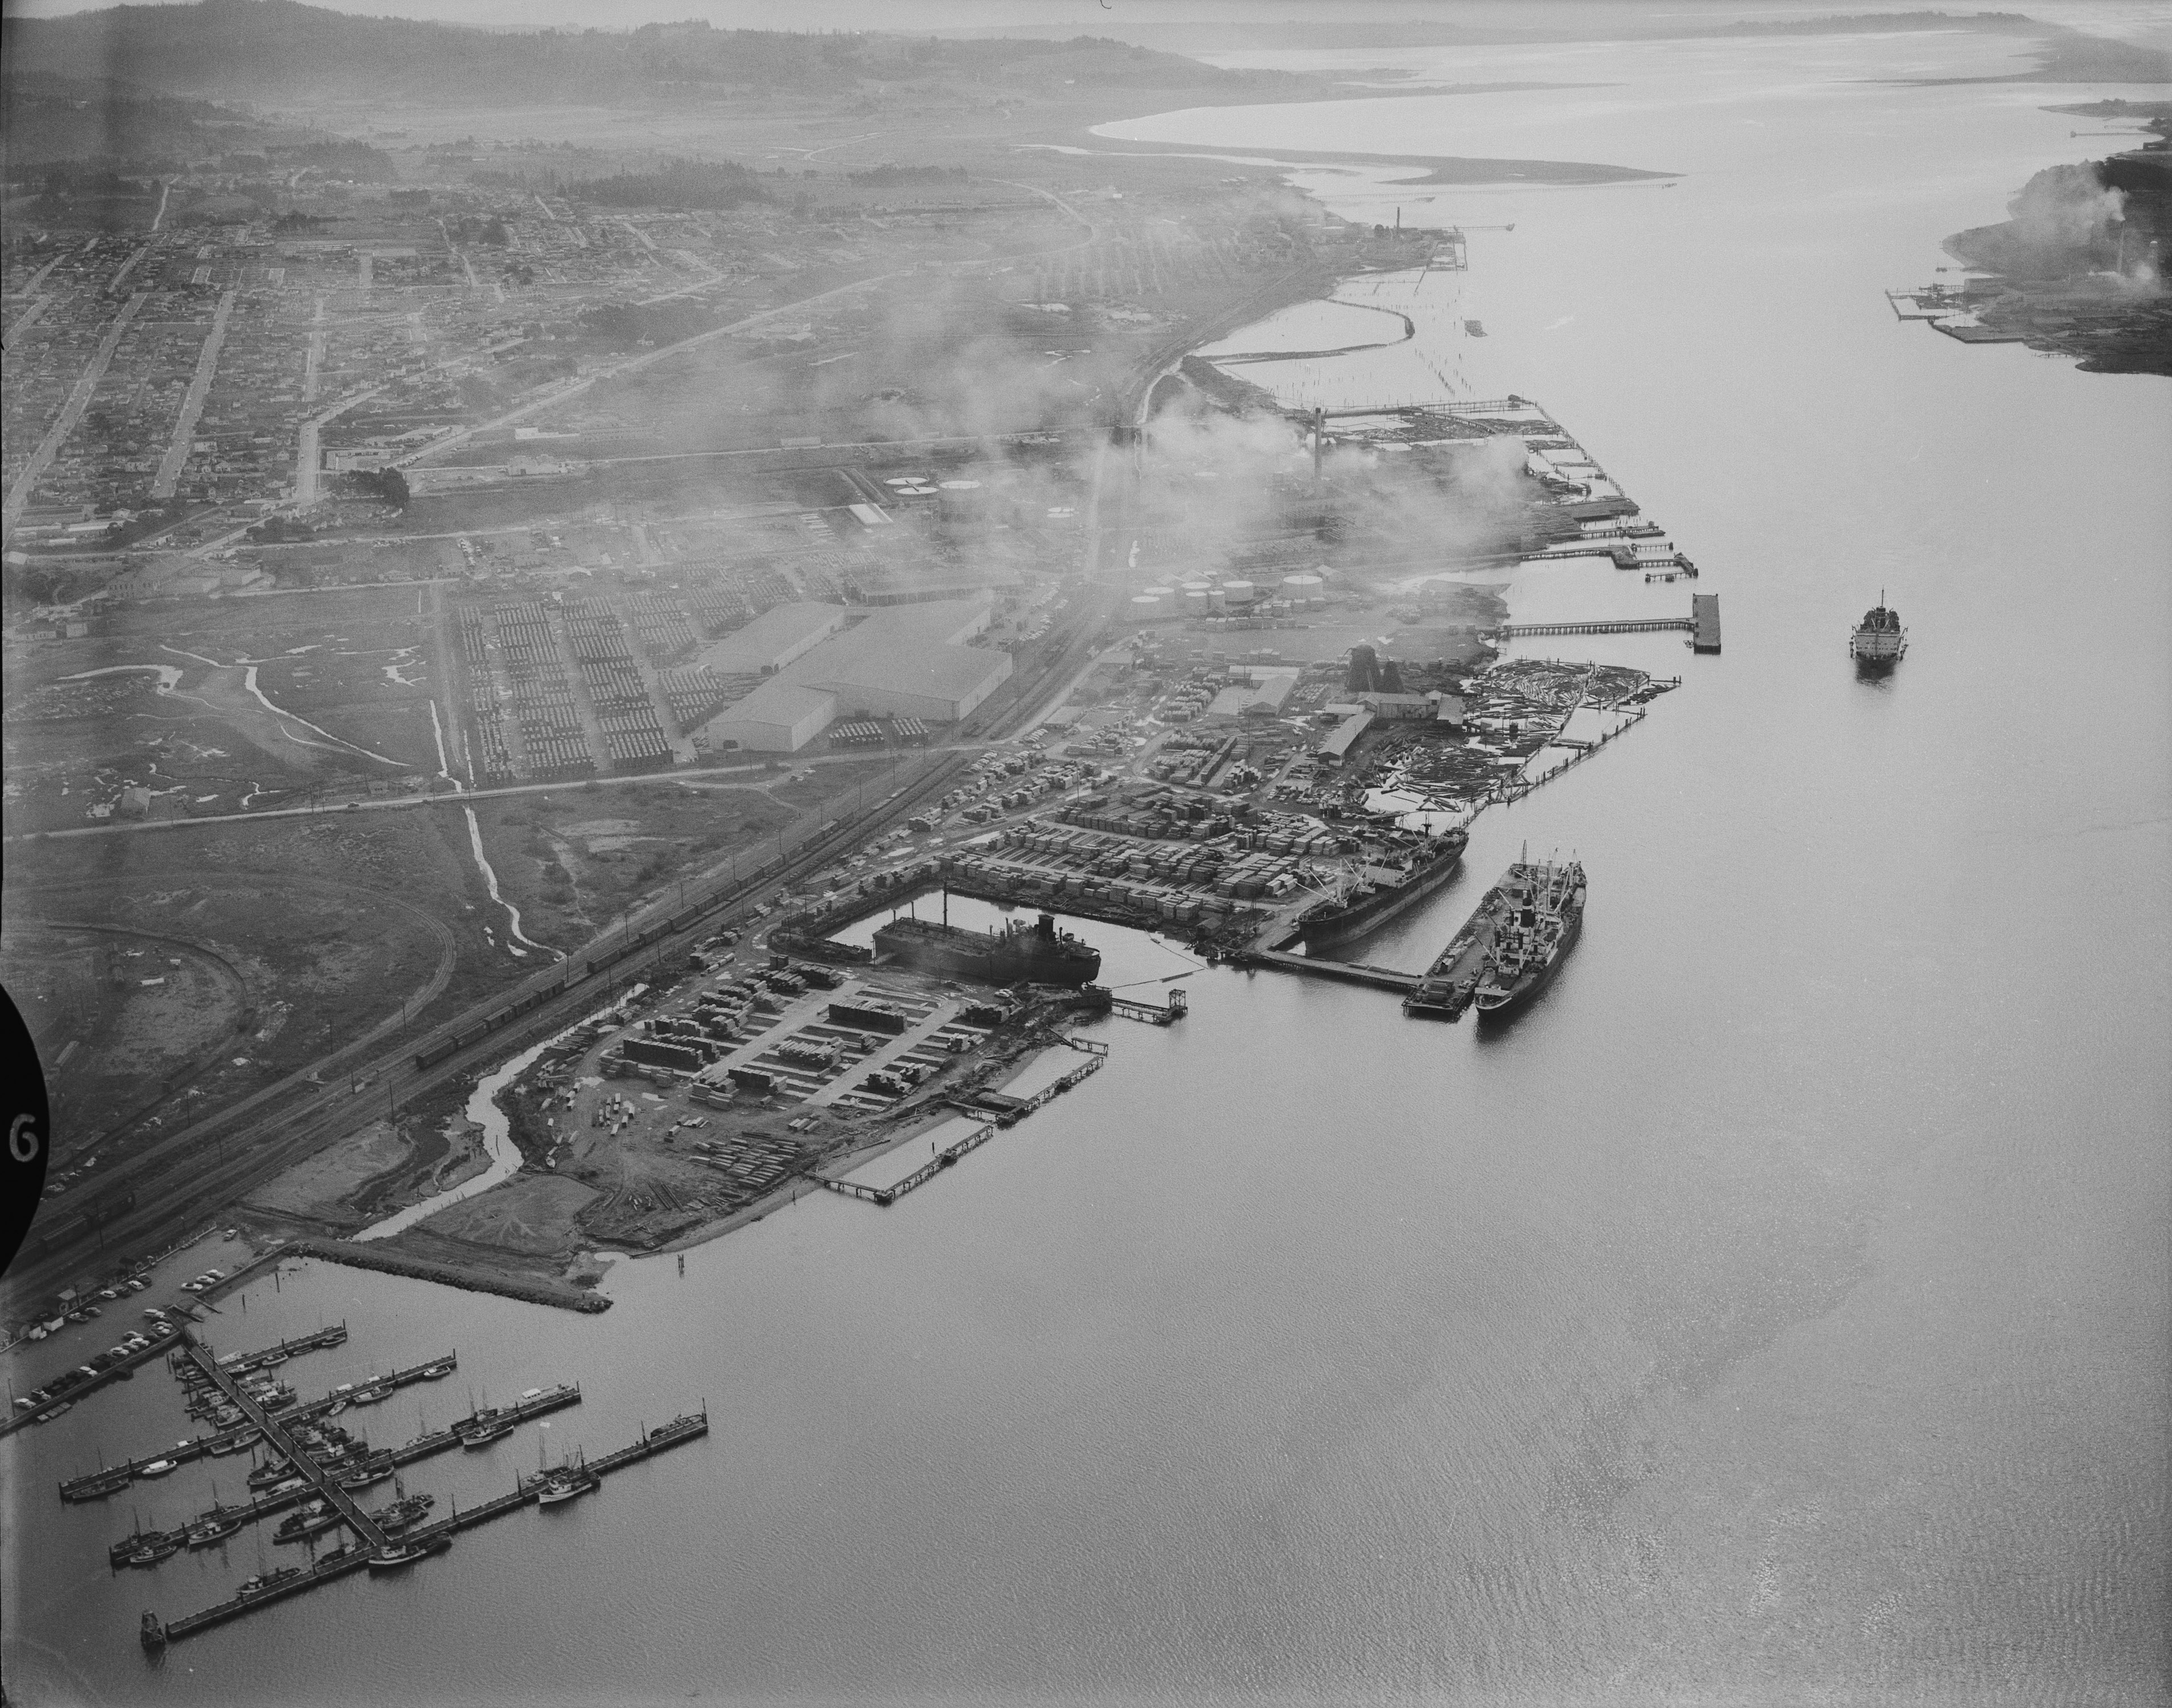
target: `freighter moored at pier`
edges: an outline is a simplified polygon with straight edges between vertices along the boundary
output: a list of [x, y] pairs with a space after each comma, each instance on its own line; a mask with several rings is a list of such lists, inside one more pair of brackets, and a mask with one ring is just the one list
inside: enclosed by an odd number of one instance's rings
[[1053, 915], [1041, 913], [1032, 926], [1013, 921], [997, 932], [979, 932], [906, 916], [890, 921], [874, 933], [874, 943], [878, 953], [925, 972], [1003, 986], [1026, 982], [1076, 988], [1091, 982], [1099, 973], [1100, 954], [1080, 938], [1056, 928]]

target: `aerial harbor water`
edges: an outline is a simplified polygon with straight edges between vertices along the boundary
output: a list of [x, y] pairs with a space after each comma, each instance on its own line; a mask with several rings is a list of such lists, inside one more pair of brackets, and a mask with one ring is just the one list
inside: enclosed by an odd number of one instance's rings
[[[1802, 1700], [2084, 1703], [2153, 1700], [2165, 1672], [2168, 1097], [2172, 494], [2165, 383], [1919, 335], [1881, 297], [2073, 144], [2046, 104], [2132, 90], [1891, 80], [1985, 72], [1972, 38], [1842, 37], [1460, 54], [1449, 79], [1586, 87], [1175, 114], [1110, 128], [1127, 142], [1584, 159], [1682, 174], [1677, 185], [1397, 187], [1380, 168], [1302, 171], [1296, 180], [1348, 217], [1473, 228], [1454, 308], [1398, 346], [1249, 379], [1364, 395], [1411, 360], [1461, 373], [1475, 396], [1535, 396], [1695, 555], [1729, 612], [1726, 653], [1696, 658], [1674, 632], [1522, 642], [1685, 679], [1604, 755], [1478, 818], [1458, 878], [1349, 953], [1421, 972], [1512, 861], [1575, 857], [1590, 876], [1581, 943], [1528, 1011], [1496, 1030], [1406, 1020], [1391, 994], [1212, 967], [1142, 933], [1083, 922], [1108, 983], [1154, 999], [1181, 975], [1191, 1010], [1170, 1028], [1094, 1023], [1110, 1065], [890, 1210], [821, 1191], [675, 1260], [612, 1261], [594, 1317], [316, 1263], [251, 1280], [204, 1328], [222, 1352], [346, 1321], [351, 1338], [285, 1367], [305, 1396], [458, 1347], [458, 1375], [371, 1418], [386, 1445], [530, 1388], [578, 1381], [583, 1402], [485, 1451], [432, 1459], [409, 1483], [465, 1507], [583, 1444], [594, 1455], [706, 1403], [710, 1435], [559, 1510], [513, 1513], [401, 1578], [351, 1577], [146, 1658], [136, 1621], [206, 1606], [279, 1559], [266, 1535], [114, 1574], [106, 1544], [210, 1506], [221, 1459], [84, 1506], [35, 1492], [186, 1433], [179, 1388], [158, 1366], [0, 1448], [14, 1506], [4, 1542], [10, 1700], [191, 1704], [805, 1698], [1449, 1700], [1533, 1704]], [[1687, 605], [1597, 561], [1519, 577], [1518, 619]], [[1905, 664], [1859, 679], [1847, 636], [1883, 588], [1911, 630]], [[1347, 311], [1333, 342], [1394, 335], [1389, 320]]]

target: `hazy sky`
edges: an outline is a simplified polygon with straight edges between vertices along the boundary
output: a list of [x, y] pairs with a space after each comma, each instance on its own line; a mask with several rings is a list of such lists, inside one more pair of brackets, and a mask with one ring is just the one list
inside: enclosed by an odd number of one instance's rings
[[[1794, 17], [1941, 8], [1960, 13], [2006, 9], [2104, 35], [2172, 43], [2172, 0], [308, 0], [331, 9], [365, 15], [389, 15], [513, 29], [568, 26], [626, 29], [645, 22], [702, 19], [718, 27], [873, 30], [989, 29], [1026, 25], [1121, 35], [1126, 25], [1254, 19], [1278, 21], [1405, 18], [1527, 26], [1551, 17], [1563, 19], [1580, 35], [1601, 34], [1609, 13], [1632, 12], [1642, 17]], [[0, 0], [8, 17], [53, 15], [101, 8], [109, 0]]]

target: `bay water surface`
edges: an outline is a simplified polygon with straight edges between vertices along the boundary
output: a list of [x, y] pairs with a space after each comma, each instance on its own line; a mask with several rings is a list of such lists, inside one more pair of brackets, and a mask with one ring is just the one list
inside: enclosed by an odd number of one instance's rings
[[[1671, 634], [1545, 642], [1686, 679], [1604, 754], [1477, 822], [1461, 878], [1360, 950], [1366, 959], [1421, 967], [1519, 850], [1576, 851], [1592, 878], [1584, 937], [1545, 998], [1500, 1032], [1405, 1022], [1389, 995], [1223, 969], [1192, 974], [1191, 1016], [1168, 1030], [1105, 1022], [1110, 1066], [888, 1211], [823, 1193], [675, 1261], [617, 1262], [595, 1319], [317, 1265], [253, 1285], [212, 1321], [223, 1347], [344, 1318], [349, 1343], [288, 1367], [304, 1392], [458, 1347], [461, 1371], [366, 1418], [375, 1439], [560, 1378], [586, 1390], [542, 1439], [597, 1453], [706, 1399], [713, 1431], [562, 1509], [502, 1519], [401, 1580], [351, 1580], [144, 1658], [137, 1614], [188, 1611], [292, 1552], [253, 1536], [142, 1572], [107, 1573], [106, 1540], [209, 1504], [216, 1466], [194, 1465], [99, 1507], [62, 1508], [51, 1480], [184, 1432], [176, 1388], [154, 1370], [7, 1444], [6, 1669], [21, 1703], [579, 1702], [711, 1699], [1225, 1701], [2144, 1703], [2164, 1699], [2168, 1517], [2168, 731], [2172, 696], [2172, 386], [1897, 324], [1880, 291], [1930, 280], [1944, 234], [1994, 219], [2031, 172], [2081, 154], [2050, 102], [2157, 90], [1879, 81], [1990, 70], [1979, 38], [1947, 35], [1476, 52], [1437, 67], [1444, 80], [1588, 82], [1583, 89], [1168, 115], [1110, 129], [1126, 142], [1587, 159], [1681, 173], [1677, 186], [1413, 188], [1370, 168], [1298, 174], [1340, 213], [1474, 227], [1454, 314], [1427, 316], [1430, 356], [1472, 395], [1537, 397], [1697, 560], [1724, 607], [1724, 654], [1691, 658]], [[1687, 599], [1602, 568], [1551, 570], [1511, 594], [1523, 613]], [[481, 1499], [535, 1462], [533, 1426], [492, 1450], [417, 1465], [408, 1488]], [[1855, 677], [1846, 635], [1883, 588], [1911, 630], [1909, 658], [1882, 682]], [[1116, 983], [1182, 971], [1166, 945], [1089, 923]], [[1384, 377], [1323, 369], [1302, 383], [1363, 394]]]

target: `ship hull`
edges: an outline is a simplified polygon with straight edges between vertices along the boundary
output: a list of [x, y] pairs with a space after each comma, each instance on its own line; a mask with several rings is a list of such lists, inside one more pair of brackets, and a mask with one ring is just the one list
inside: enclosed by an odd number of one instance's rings
[[1329, 948], [1349, 943], [1389, 923], [1440, 889], [1460, 867], [1463, 851], [1460, 847], [1452, 853], [1444, 854], [1404, 884], [1347, 907], [1339, 907], [1299, 921], [1301, 936], [1309, 949]]
[[1051, 942], [1029, 932], [1016, 932], [1006, 937], [901, 920], [876, 932], [874, 942], [879, 953], [916, 969], [943, 976], [1003, 986], [1026, 982], [1076, 988], [1093, 981], [1101, 968], [1099, 953], [1073, 940]]
[[1539, 966], [1519, 976], [1503, 999], [1489, 1006], [1482, 993], [1476, 1001], [1476, 1006], [1480, 1025], [1503, 1021], [1517, 1015], [1549, 986], [1579, 937], [1582, 927], [1582, 916], [1580, 911], [1570, 920], [1555, 951]]

